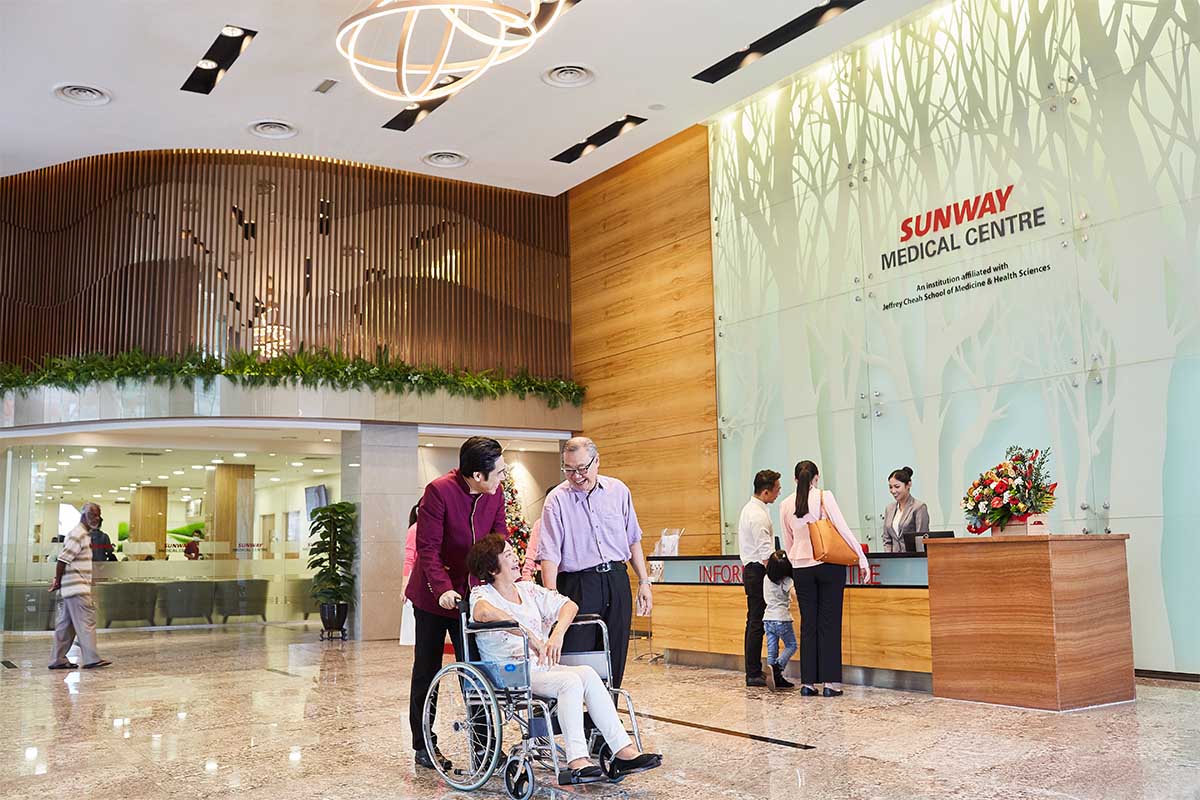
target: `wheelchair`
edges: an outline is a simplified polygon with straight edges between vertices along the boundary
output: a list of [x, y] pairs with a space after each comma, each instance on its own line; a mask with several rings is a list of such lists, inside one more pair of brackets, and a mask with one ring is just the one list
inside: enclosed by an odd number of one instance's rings
[[[551, 771], [558, 781], [566, 768], [565, 750], [555, 741], [555, 699], [534, 696], [530, 685], [529, 670], [530, 647], [527, 634], [514, 622], [473, 623], [467, 598], [458, 602], [466, 660], [445, 665], [434, 677], [424, 702], [422, 726], [426, 752], [435, 753], [435, 745], [450, 762], [449, 769], [435, 757], [435, 769], [447, 784], [458, 791], [473, 791], [485, 785], [502, 765], [505, 790], [513, 800], [530, 800], [537, 788], [534, 766]], [[630, 736], [641, 751], [640, 733], [633, 701], [628, 692], [611, 686], [611, 659], [607, 627], [599, 615], [585, 614], [575, 617], [570, 627], [596, 625], [601, 628], [604, 650], [561, 654], [560, 664], [587, 665], [595, 669], [612, 696], [619, 713], [622, 699], [631, 723]], [[524, 644], [525, 660], [481, 661], [474, 639], [480, 633], [507, 630], [520, 634]], [[616, 782], [625, 777], [616, 772], [613, 753], [598, 730], [586, 731], [589, 752], [610, 781]], [[516, 723], [522, 739], [504, 754], [504, 731], [507, 723]]]

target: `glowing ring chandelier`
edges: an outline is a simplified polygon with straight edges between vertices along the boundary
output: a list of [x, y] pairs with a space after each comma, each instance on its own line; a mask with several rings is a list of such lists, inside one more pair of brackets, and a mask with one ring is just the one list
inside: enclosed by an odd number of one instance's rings
[[[337, 49], [348, 61], [354, 76], [363, 87], [381, 97], [413, 103], [447, 97], [480, 78], [491, 67], [514, 59], [525, 53], [558, 19], [568, 1], [513, 0], [529, 7], [527, 11], [494, 0], [374, 0], [367, 9], [345, 20], [339, 27], [336, 40]], [[369, 57], [359, 52], [359, 39], [368, 27], [394, 15], [403, 15], [395, 59], [391, 61]], [[434, 18], [434, 31], [441, 21], [440, 46], [430, 63], [415, 63], [412, 53], [417, 24], [423, 14]], [[454, 45], [461, 36], [491, 49], [480, 57], [477, 45], [470, 57]], [[367, 77], [368, 72], [394, 75], [395, 89], [385, 88]]]

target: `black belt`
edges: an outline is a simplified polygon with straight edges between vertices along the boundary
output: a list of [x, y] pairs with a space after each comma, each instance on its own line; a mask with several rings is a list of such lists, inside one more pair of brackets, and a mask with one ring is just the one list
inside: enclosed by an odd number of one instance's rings
[[605, 573], [611, 572], [616, 567], [624, 568], [626, 561], [612, 561], [610, 562], [603, 562], [597, 565], [577, 570], [572, 573], [564, 573], [567, 574], [584, 573], [588, 572]]

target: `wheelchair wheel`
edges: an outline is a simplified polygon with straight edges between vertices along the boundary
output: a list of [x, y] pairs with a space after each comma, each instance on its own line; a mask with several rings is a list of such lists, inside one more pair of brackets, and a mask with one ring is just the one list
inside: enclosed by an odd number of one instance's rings
[[602, 741], [595, 755], [601, 769], [611, 782], [617, 783], [623, 780], [625, 776], [617, 774], [615, 766], [615, 757], [609, 745]]
[[426, 750], [432, 754], [435, 746], [452, 764], [447, 770], [434, 758], [435, 769], [447, 784], [460, 791], [474, 791], [488, 781], [497, 769], [502, 755], [503, 719], [494, 689], [482, 672], [470, 664], [456, 662], [441, 669], [434, 678], [425, 700], [422, 724]]
[[535, 792], [537, 787], [532, 763], [527, 759], [520, 756], [511, 756], [505, 763], [503, 772], [506, 791], [513, 800], [530, 800]]

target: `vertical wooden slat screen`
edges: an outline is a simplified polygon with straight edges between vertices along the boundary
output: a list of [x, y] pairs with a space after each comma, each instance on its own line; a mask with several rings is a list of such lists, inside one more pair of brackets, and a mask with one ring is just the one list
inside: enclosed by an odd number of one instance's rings
[[325, 159], [227, 151], [177, 150], [110, 154], [0, 178], [0, 361], [29, 367], [52, 355], [115, 354], [137, 348], [156, 355], [198, 350], [218, 355], [255, 348], [268, 353], [325, 347], [370, 358], [382, 347], [414, 364], [571, 377], [567, 196], [553, 198]]

